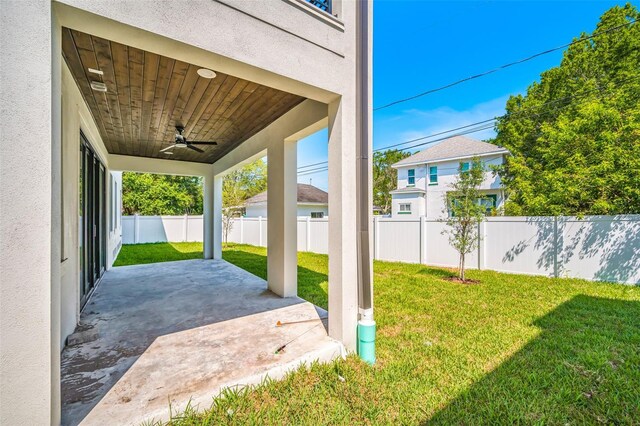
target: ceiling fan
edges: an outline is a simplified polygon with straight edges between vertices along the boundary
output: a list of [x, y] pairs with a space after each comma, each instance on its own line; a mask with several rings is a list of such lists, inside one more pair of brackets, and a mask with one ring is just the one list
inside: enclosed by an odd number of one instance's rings
[[183, 136], [184, 128], [183, 126], [175, 126], [176, 131], [175, 138], [173, 144], [167, 147], [160, 150], [160, 152], [167, 154], [173, 154], [172, 150], [175, 148], [187, 148], [195, 151], [200, 153], [204, 153], [204, 151], [196, 146], [194, 145], [217, 145], [217, 142], [209, 141], [189, 141]]

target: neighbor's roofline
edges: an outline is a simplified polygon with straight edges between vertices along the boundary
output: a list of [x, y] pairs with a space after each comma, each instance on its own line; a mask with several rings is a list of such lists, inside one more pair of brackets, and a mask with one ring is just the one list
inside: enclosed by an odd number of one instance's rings
[[[328, 202], [309, 202], [301, 201], [296, 203], [298, 204], [296, 205], [314, 205], [312, 206], [321, 205], [328, 205]], [[267, 201], [261, 201], [257, 202], [254, 202], [246, 203], [245, 206], [267, 205]]]
[[427, 161], [421, 161], [409, 163], [399, 164], [400, 162], [391, 165], [392, 168], [396, 168], [426, 164], [438, 163], [441, 162], [457, 160], [461, 159], [479, 157], [483, 157], [492, 155], [506, 153], [510, 152], [506, 149], [502, 148], [502, 149], [494, 151], [477, 154], [468, 155], [438, 159]]

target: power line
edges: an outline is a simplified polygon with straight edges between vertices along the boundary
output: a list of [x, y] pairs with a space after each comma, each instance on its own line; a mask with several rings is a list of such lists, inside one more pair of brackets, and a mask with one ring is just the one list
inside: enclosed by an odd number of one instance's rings
[[430, 94], [447, 89], [465, 82], [489, 75], [499, 71], [531, 60], [536, 58], [587, 40], [591, 39], [600, 35], [618, 30], [629, 25], [633, 24], [637, 21], [635, 19], [624, 24], [609, 28], [560, 46], [540, 52], [525, 58], [509, 63], [505, 64], [493, 69], [455, 81], [451, 83], [405, 98], [388, 103], [379, 107], [373, 108], [373, 111], [377, 111]]
[[[482, 120], [477, 122], [417, 138], [387, 146], [374, 149], [373, 152], [377, 152], [400, 146], [460, 130], [464, 131], [433, 140], [400, 149], [401, 151], [410, 150], [414, 148], [442, 141], [456, 136], [460, 136], [486, 130], [493, 128], [497, 120], [508, 117], [512, 118], [521, 119], [538, 116], [546, 112], [555, 111], [568, 107], [569, 105], [560, 106], [552, 109], [547, 109], [534, 113], [523, 115], [525, 113], [560, 102], [576, 98], [583, 98], [594, 92], [605, 90], [603, 88], [597, 87], [581, 93], [567, 96], [556, 99], [509, 114], [505, 114], [489, 119]], [[313, 174], [326, 171], [329, 167], [324, 166], [298, 172], [299, 177], [308, 174]], [[618, 87], [623, 84], [637, 79], [637, 77], [632, 77], [614, 83], [614, 87]], [[300, 169], [327, 164], [328, 161], [321, 162], [299, 167]], [[479, 127], [468, 129], [474, 126]]]

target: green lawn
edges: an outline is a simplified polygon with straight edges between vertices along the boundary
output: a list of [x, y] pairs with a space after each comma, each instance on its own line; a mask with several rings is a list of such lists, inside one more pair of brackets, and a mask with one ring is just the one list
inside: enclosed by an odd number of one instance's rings
[[[250, 391], [229, 392], [203, 414], [187, 413], [172, 424], [392, 424], [637, 424], [640, 417], [640, 288], [570, 279], [555, 279], [470, 270], [469, 277], [480, 280], [480, 285], [463, 285], [445, 280], [452, 274], [448, 270], [408, 264], [375, 262], [375, 314], [378, 327], [377, 364], [370, 368], [353, 356], [330, 365], [314, 365], [308, 370], [297, 371], [281, 381], [268, 383]], [[327, 256], [308, 253], [299, 253], [299, 295], [323, 307], [327, 305]], [[137, 259], [174, 260], [187, 256], [200, 257], [199, 245], [166, 244], [123, 247], [118, 264], [129, 263]], [[224, 251], [225, 259], [261, 277], [266, 277], [266, 249], [257, 247], [229, 244]]]

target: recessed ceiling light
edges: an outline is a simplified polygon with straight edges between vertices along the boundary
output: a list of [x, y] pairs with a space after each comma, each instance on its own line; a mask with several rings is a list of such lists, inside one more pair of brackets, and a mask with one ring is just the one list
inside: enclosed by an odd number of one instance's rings
[[91, 73], [96, 74], [101, 76], [105, 73], [101, 70], [90, 68], [88, 68], [88, 72]]
[[107, 87], [104, 83], [95, 81], [92, 81], [90, 85], [93, 90], [101, 92], [107, 92]]
[[204, 68], [201, 68], [197, 70], [197, 72], [201, 77], [209, 79], [212, 79], [216, 77], [216, 73], [212, 70]]

